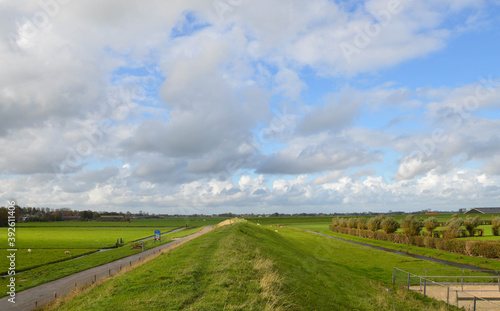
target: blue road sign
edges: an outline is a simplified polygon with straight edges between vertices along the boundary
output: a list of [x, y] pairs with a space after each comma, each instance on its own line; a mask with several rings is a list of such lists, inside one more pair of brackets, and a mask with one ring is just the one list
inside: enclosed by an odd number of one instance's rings
[[155, 230], [154, 239], [154, 244], [157, 240], [161, 242], [161, 231], [159, 230]]

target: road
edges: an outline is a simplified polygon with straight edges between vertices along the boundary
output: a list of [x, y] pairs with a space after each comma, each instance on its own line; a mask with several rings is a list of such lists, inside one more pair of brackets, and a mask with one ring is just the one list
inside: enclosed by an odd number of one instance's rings
[[179, 246], [211, 230], [214, 226], [206, 226], [199, 232], [162, 245], [134, 255], [100, 266], [89, 269], [36, 287], [25, 290], [16, 294], [15, 304], [8, 301], [8, 296], [0, 299], [0, 310], [16, 310], [26, 311], [33, 310], [54, 300], [68, 294], [74, 289], [91, 283], [112, 275], [120, 271], [125, 268], [137, 266], [161, 254]]

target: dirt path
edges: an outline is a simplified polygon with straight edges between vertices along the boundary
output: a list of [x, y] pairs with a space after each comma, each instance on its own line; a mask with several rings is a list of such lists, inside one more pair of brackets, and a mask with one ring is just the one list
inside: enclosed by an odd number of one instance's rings
[[199, 232], [188, 236], [128, 257], [100, 266], [89, 269], [36, 287], [25, 290], [16, 294], [15, 304], [8, 302], [8, 296], [0, 299], [0, 310], [33, 310], [69, 293], [74, 289], [91, 283], [114, 274], [122, 269], [127, 267], [140, 265], [146, 261], [183, 244], [203, 234], [212, 230], [213, 226], [206, 226]]
[[[498, 285], [471, 285], [465, 284], [462, 292], [462, 285], [451, 285], [448, 292], [448, 286], [440, 286], [436, 285], [426, 286], [426, 295], [435, 299], [447, 302], [451, 305], [466, 309], [467, 310], [474, 310], [474, 296], [476, 296], [476, 309], [484, 311], [495, 311], [500, 310], [500, 293]], [[423, 288], [420, 286], [411, 286], [410, 290], [416, 291], [423, 294]]]

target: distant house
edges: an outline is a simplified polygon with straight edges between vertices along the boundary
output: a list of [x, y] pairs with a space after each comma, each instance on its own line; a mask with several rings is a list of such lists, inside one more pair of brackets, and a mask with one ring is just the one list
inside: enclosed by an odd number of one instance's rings
[[490, 207], [486, 208], [478, 207], [476, 208], [472, 208], [465, 212], [464, 214], [487, 214], [500, 213], [500, 207]]

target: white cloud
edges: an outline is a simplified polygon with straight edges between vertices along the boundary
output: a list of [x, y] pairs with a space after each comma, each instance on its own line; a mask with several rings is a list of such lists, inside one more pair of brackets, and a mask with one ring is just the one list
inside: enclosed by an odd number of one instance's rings
[[[389, 82], [372, 88], [361, 75], [373, 73], [442, 50], [453, 36], [488, 23], [485, 1], [401, 1], [371, 0], [352, 5], [324, 0], [300, 1], [168, 1], [131, 2], [111, 1], [74, 1], [46, 8], [37, 1], [0, 2], [0, 144], [7, 149], [0, 157], [0, 198], [17, 197], [23, 205], [105, 209], [144, 209], [146, 205], [159, 212], [163, 206], [181, 212], [188, 206], [222, 212], [225, 208], [266, 210], [273, 207], [329, 208], [330, 204], [353, 206], [374, 202], [411, 202], [416, 192], [429, 201], [460, 194], [467, 199], [497, 197], [498, 153], [500, 125], [496, 117], [485, 117], [485, 111], [497, 110], [500, 99], [498, 81], [458, 86], [412, 88]], [[393, 113], [380, 128], [366, 120], [368, 115], [381, 111]], [[330, 85], [322, 96], [310, 97], [316, 79]], [[355, 47], [354, 53], [346, 56], [345, 43]], [[387, 175], [395, 175], [398, 181], [384, 182]], [[440, 140], [433, 133], [436, 128], [443, 130]], [[388, 171], [380, 173], [380, 162]], [[317, 177], [309, 182], [309, 173]]]

